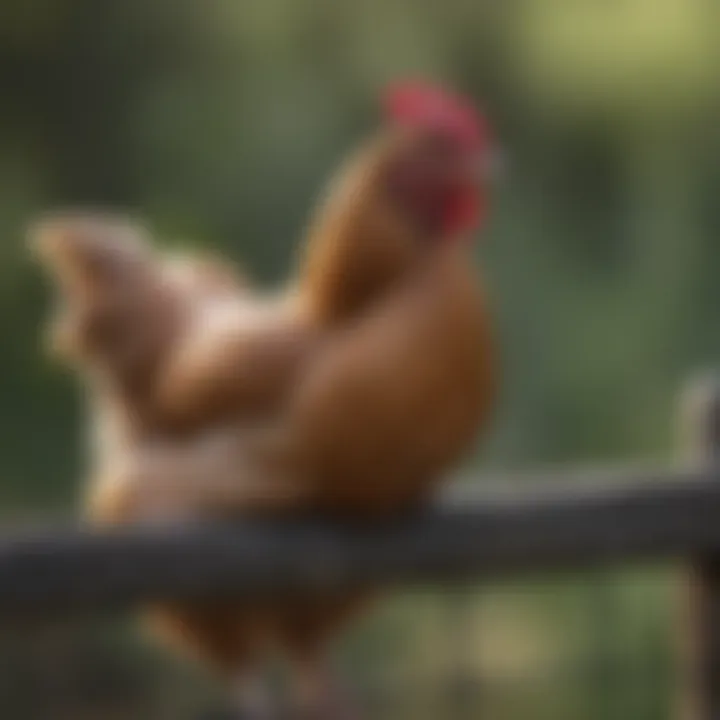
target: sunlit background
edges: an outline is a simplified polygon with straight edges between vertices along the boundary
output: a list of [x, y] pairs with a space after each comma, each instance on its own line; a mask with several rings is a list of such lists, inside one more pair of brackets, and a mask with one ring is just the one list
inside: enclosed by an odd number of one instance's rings
[[[330, 173], [376, 122], [376, 95], [386, 81], [409, 75], [439, 79], [474, 96], [492, 119], [509, 159], [508, 172], [496, 189], [492, 228], [478, 245], [478, 263], [489, 284], [502, 342], [503, 386], [494, 433], [476, 455], [482, 473], [548, 463], [670, 460], [675, 450], [674, 421], [677, 391], [691, 370], [720, 365], [720, 122], [720, 6], [712, 0], [363, 0], [2, 0], [0, 7], [0, 343], [0, 470], [3, 511], [9, 520], [70, 513], [80, 480], [80, 413], [76, 387], [39, 350], [40, 325], [47, 302], [45, 288], [22, 248], [24, 228], [37, 212], [70, 204], [112, 206], [140, 212], [165, 239], [219, 247], [267, 282], [283, 278], [311, 208]], [[432, 720], [479, 717], [485, 720], [660, 720], [671, 716], [676, 579], [671, 570], [631, 568], [453, 591], [417, 593], [386, 602], [351, 634], [343, 648], [344, 662], [377, 718]], [[188, 720], [223, 703], [212, 680], [143, 641], [129, 624], [100, 622], [8, 630], [0, 644], [0, 716], [16, 720]]]

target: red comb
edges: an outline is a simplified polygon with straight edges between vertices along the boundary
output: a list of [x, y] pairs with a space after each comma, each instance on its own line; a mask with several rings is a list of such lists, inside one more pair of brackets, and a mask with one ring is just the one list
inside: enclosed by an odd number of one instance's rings
[[408, 82], [390, 86], [384, 93], [383, 104], [389, 119], [401, 125], [417, 127], [437, 128], [450, 131], [472, 146], [483, 146], [487, 139], [487, 129], [484, 119], [469, 102], [440, 88], [417, 82]]

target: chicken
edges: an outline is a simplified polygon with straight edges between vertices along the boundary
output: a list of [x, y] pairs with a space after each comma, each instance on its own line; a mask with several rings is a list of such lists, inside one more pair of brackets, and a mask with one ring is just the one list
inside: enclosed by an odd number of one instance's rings
[[[262, 509], [279, 512], [313, 509], [364, 516], [397, 512], [425, 498], [435, 482], [466, 451], [487, 416], [496, 382], [486, 303], [470, 263], [469, 229], [485, 215], [485, 184], [478, 175], [489, 149], [486, 129], [465, 104], [438, 91], [408, 85], [388, 95], [389, 124], [343, 167], [309, 232], [307, 248], [295, 281], [282, 293], [259, 297], [222, 265], [212, 267], [186, 259], [183, 272], [141, 242], [117, 242], [98, 226], [82, 235], [74, 224], [44, 227], [39, 245], [69, 304], [69, 346], [102, 386], [100, 419], [121, 416], [111, 447], [99, 460], [100, 500], [93, 510], [104, 521], [123, 522], [164, 513], [200, 517]], [[228, 676], [245, 681], [255, 659], [274, 641], [296, 662], [303, 696], [317, 708], [328, 700], [324, 644], [360, 600], [354, 596], [256, 607], [229, 605], [166, 609], [162, 618]]]
[[[311, 227], [306, 255], [288, 301], [296, 323], [322, 328], [322, 351], [306, 368], [301, 382], [292, 382], [283, 423], [272, 423], [263, 469], [263, 490], [267, 491], [270, 467], [291, 478], [277, 486], [280, 495], [315, 492], [314, 505], [357, 511], [363, 504], [359, 495], [369, 492], [368, 509], [407, 502], [401, 478], [407, 476], [410, 494], [420, 488], [415, 468], [401, 469], [405, 454], [395, 452], [395, 444], [412, 443], [412, 461], [430, 478], [446, 467], [475, 433], [490, 400], [494, 380], [486, 305], [472, 268], [470, 247], [456, 237], [485, 214], [485, 196], [478, 191], [477, 178], [489, 151], [487, 133], [467, 106], [422, 88], [409, 87], [390, 95], [395, 123], [355, 154], [332, 185], [333, 191]], [[223, 330], [209, 322], [203, 343], [194, 337], [165, 376], [162, 395], [175, 416], [208, 409], [195, 395], [204, 381], [206, 394], [226, 403], [231, 416], [238, 406], [228, 389], [233, 371], [237, 376], [237, 344], [247, 341], [231, 325]], [[413, 428], [411, 417], [440, 416], [435, 410], [453, 402], [478, 414], [422, 426], [427, 433], [419, 444], [421, 428]], [[372, 442], [389, 444], [383, 453], [397, 460], [383, 463], [393, 481], [379, 480], [376, 494], [368, 487], [369, 467], [380, 457]], [[216, 504], [207, 485], [189, 504], [193, 509], [214, 503], [216, 512], [229, 505], [225, 490], [240, 486], [229, 478]], [[466, 393], [445, 393], [448, 366], [456, 369], [468, 388]], [[408, 440], [380, 430], [374, 433], [364, 428], [390, 426], [393, 419]], [[331, 501], [336, 492], [354, 494], [353, 503]], [[367, 417], [347, 413], [345, 409], [367, 406]], [[438, 381], [438, 397], [429, 395], [433, 374]], [[241, 454], [247, 458], [250, 443], [241, 443]], [[218, 468], [237, 465], [217, 459]], [[379, 391], [385, 402], [372, 404]], [[396, 389], [398, 397], [390, 400], [388, 390]], [[218, 372], [218, 357], [224, 357], [222, 372]], [[398, 417], [388, 417], [393, 407]], [[470, 367], [459, 364], [469, 358]]]

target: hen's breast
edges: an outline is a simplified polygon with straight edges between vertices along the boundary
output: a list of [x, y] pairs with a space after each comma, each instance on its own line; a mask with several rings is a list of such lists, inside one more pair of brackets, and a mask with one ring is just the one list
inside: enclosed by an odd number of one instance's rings
[[424, 279], [392, 300], [356, 328], [338, 336], [312, 367], [294, 407], [294, 429], [307, 476], [317, 484], [318, 504], [334, 509], [369, 512], [397, 509], [425, 495], [429, 487], [440, 480], [469, 451], [487, 419], [495, 395], [494, 343], [484, 297], [471, 270], [453, 265]]

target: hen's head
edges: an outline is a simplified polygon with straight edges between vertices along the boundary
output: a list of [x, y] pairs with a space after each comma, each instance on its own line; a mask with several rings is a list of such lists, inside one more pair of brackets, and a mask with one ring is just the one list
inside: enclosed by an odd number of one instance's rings
[[487, 124], [468, 102], [445, 91], [417, 83], [407, 83], [389, 88], [384, 95], [385, 123], [345, 163], [330, 185], [328, 195], [311, 227], [300, 281], [315, 313], [324, 318], [348, 318], [379, 299], [388, 288], [419, 266], [425, 266], [428, 255], [448, 247], [447, 241], [467, 236], [485, 217], [489, 172], [494, 150]]
[[487, 122], [466, 100], [439, 88], [417, 83], [406, 83], [389, 87], [384, 96], [385, 115], [391, 130], [398, 139], [392, 142], [385, 177], [391, 192], [412, 220], [434, 237], [453, 238], [467, 233], [484, 220], [487, 208], [487, 188], [494, 150]]

